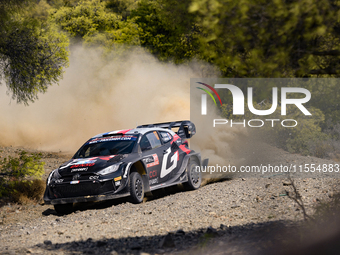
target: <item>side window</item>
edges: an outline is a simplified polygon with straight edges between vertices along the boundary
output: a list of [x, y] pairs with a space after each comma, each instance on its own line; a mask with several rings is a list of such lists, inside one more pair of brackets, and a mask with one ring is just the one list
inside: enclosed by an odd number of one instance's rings
[[144, 135], [141, 140], [140, 143], [140, 147], [142, 151], [146, 151], [147, 150], [152, 149], [151, 145], [146, 135]]
[[140, 146], [142, 151], [144, 151], [156, 148], [160, 146], [161, 146], [161, 142], [159, 138], [158, 134], [155, 130], [154, 132], [147, 133], [147, 134], [143, 136], [140, 142]]
[[89, 157], [90, 155], [90, 146], [85, 152], [85, 157]]
[[167, 142], [171, 141], [172, 137], [170, 133], [166, 132], [160, 132], [161, 140], [162, 138], [163, 143], [169, 143]]

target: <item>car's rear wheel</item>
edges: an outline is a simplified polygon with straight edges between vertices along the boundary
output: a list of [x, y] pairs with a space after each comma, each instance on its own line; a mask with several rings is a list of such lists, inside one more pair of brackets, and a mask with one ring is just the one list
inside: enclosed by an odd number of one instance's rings
[[130, 175], [130, 193], [132, 200], [133, 203], [140, 203], [143, 201], [144, 195], [144, 186], [143, 181], [141, 175], [137, 172], [132, 172]]
[[68, 214], [73, 212], [73, 204], [71, 203], [67, 203], [69, 204], [58, 204], [54, 205], [55, 211], [59, 214]]
[[202, 181], [201, 172], [200, 170], [198, 161], [195, 159], [191, 159], [187, 167], [187, 172], [188, 182], [184, 183], [185, 187], [189, 189], [190, 190], [195, 190], [199, 188], [201, 184]]

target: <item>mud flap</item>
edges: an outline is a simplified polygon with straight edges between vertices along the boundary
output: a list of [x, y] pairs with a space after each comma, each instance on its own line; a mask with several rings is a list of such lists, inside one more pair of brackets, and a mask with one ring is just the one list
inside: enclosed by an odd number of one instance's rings
[[147, 175], [142, 175], [143, 184], [144, 186], [144, 190], [145, 196], [152, 196], [152, 193], [150, 189], [149, 180]]

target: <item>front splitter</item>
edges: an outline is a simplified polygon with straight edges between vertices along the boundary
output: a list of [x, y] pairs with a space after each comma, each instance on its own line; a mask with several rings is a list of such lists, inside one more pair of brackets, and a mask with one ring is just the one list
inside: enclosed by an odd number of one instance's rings
[[131, 194], [128, 192], [124, 193], [115, 194], [105, 195], [98, 195], [84, 196], [76, 197], [64, 198], [48, 199], [44, 199], [45, 204], [53, 204], [51, 205], [58, 204], [65, 204], [72, 203], [85, 202], [98, 201], [115, 199], [128, 196]]

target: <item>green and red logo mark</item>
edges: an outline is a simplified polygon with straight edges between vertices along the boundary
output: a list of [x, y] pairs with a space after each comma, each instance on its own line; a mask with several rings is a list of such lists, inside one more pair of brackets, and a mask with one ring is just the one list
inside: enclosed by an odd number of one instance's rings
[[[206, 115], [207, 113], [207, 96], [206, 94], [202, 94], [201, 97], [201, 113], [202, 115]], [[221, 106], [222, 106], [222, 102], [220, 97], [216, 90], [211, 86], [207, 84], [200, 82], [196, 82], [198, 83], [205, 86], [211, 90], [217, 97], [219, 101]], [[209, 90], [199, 87], [197, 87], [197, 88], [202, 90], [208, 94], [213, 100], [216, 106], [217, 106], [216, 100], [215, 99], [211, 92]]]

